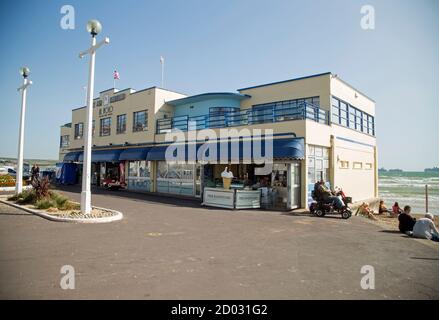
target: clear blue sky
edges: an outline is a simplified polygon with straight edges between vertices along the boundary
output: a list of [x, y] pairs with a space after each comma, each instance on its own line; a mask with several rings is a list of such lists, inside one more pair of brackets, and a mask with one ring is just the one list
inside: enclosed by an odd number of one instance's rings
[[[98, 18], [103, 24], [102, 36], [108, 35], [112, 43], [98, 52], [95, 93], [112, 87], [112, 70], [119, 70], [121, 77], [118, 87], [140, 89], [160, 84], [160, 54], [166, 58], [165, 87], [192, 95], [208, 91], [232, 91], [242, 87], [324, 72], [331, 71], [376, 100], [376, 119], [379, 150], [379, 165], [414, 170], [439, 164], [438, 120], [439, 66], [439, 1], [391, 0], [370, 1], [338, 0], [279, 1], [239, 0], [206, 1], [202, 0], [148, 1], [133, 0], [115, 1], [91, 1], [5, 0], [0, 2], [1, 77], [0, 82], [0, 156], [16, 156], [17, 149], [20, 96], [16, 89], [22, 81], [18, 72], [19, 67], [25, 64], [31, 68], [34, 85], [29, 89], [25, 142], [25, 158], [58, 158], [59, 126], [71, 121], [71, 108], [83, 106], [88, 64], [86, 60], [80, 60], [77, 55], [89, 46], [89, 37], [84, 26], [89, 18]], [[361, 8], [365, 3], [375, 6], [376, 20], [375, 30], [364, 31], [360, 26]], [[74, 5], [76, 30], [63, 30], [60, 26], [60, 8], [65, 4]]]

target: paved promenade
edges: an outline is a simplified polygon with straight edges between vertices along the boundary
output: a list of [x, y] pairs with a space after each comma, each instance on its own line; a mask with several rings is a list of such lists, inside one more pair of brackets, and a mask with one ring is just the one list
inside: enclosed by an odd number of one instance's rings
[[[167, 197], [163, 198], [112, 191], [101, 191], [93, 194], [93, 204], [122, 211], [125, 217], [122, 221], [105, 224], [88, 225], [51, 222], [5, 205], [0, 204], [0, 298], [67, 299], [71, 298], [148, 299], [353, 299], [421, 298], [439, 299], [439, 244], [413, 239], [355, 217], [348, 220], [264, 211], [233, 211], [202, 208], [197, 202]], [[74, 290], [63, 290], [60, 286], [61, 275], [60, 270], [63, 265], [72, 265], [76, 273]], [[372, 265], [375, 271], [375, 290], [363, 290], [360, 285], [363, 265]], [[79, 189], [69, 187], [62, 192], [79, 201]]]

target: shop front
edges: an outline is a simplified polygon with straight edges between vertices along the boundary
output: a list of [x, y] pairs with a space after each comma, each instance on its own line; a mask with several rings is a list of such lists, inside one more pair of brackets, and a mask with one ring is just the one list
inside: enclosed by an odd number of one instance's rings
[[[123, 161], [122, 163], [119, 159], [122, 150], [114, 149], [108, 149], [104, 150], [93, 150], [91, 156], [91, 160], [92, 164], [91, 169], [91, 180], [93, 185], [99, 186], [103, 186], [109, 183], [122, 184], [124, 183], [124, 176], [125, 166]], [[81, 152], [78, 157], [77, 162], [83, 162], [83, 153]], [[82, 172], [80, 172], [80, 176], [82, 176]]]
[[146, 161], [147, 154], [151, 148], [147, 147], [142, 148], [131, 148], [125, 149], [120, 153], [119, 160], [124, 164], [125, 174], [122, 176], [124, 177], [127, 190], [135, 191], [140, 192], [149, 192], [153, 191], [152, 189], [151, 176], [152, 170], [150, 162]]
[[[243, 152], [244, 148], [242, 141], [235, 144], [229, 142], [228, 154], [219, 155], [224, 143], [218, 143], [217, 149], [216, 164], [205, 160], [210, 157], [197, 152], [203, 163], [203, 176], [202, 183], [204, 191], [203, 204], [222, 207], [231, 207], [235, 209], [254, 208], [260, 208], [276, 210], [289, 210], [301, 207], [301, 162], [304, 158], [304, 140], [299, 138], [273, 140], [273, 155], [267, 163], [261, 163], [261, 156], [257, 154], [252, 146], [251, 152]], [[222, 174], [226, 169], [234, 175], [229, 189], [224, 189]], [[239, 147], [238, 151], [234, 152], [233, 147]], [[266, 151], [262, 149], [262, 154]]]
[[[304, 138], [285, 138], [272, 140], [272, 157], [266, 158], [264, 147], [258, 153], [252, 144], [249, 152], [245, 152], [244, 142], [214, 142], [206, 144], [183, 144], [183, 154], [169, 159], [169, 145], [160, 145], [119, 149], [93, 150], [92, 155], [92, 182], [98, 186], [104, 185], [105, 181], [116, 181], [131, 191], [140, 192], [147, 192], [196, 198], [201, 199], [204, 205], [235, 209], [258, 208], [274, 210], [289, 210], [301, 207], [301, 166], [304, 159]], [[222, 176], [226, 168], [234, 175], [229, 188], [224, 187]], [[83, 162], [83, 154], [69, 155], [79, 162]], [[265, 164], [262, 159], [266, 160]]]

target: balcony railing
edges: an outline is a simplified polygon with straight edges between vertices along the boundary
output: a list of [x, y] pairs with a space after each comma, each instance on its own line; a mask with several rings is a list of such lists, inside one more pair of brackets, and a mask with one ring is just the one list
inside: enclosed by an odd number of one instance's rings
[[177, 129], [182, 131], [195, 130], [200, 130], [210, 128], [219, 128], [277, 122], [309, 119], [324, 124], [329, 124], [329, 112], [325, 110], [321, 109], [317, 106], [306, 102], [292, 102], [290, 103], [278, 103], [260, 106], [255, 106], [249, 110], [226, 112], [227, 113], [205, 115], [189, 117], [190, 116], [181, 116], [163, 119], [158, 119], [156, 129], [157, 134], [170, 132]]

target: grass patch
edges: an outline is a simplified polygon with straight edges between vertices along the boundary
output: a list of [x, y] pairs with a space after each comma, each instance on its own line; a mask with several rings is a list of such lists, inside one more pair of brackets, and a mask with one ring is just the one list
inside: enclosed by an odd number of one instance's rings
[[36, 201], [35, 206], [38, 209], [47, 209], [56, 207], [56, 203], [54, 200], [47, 198], [46, 198]]

